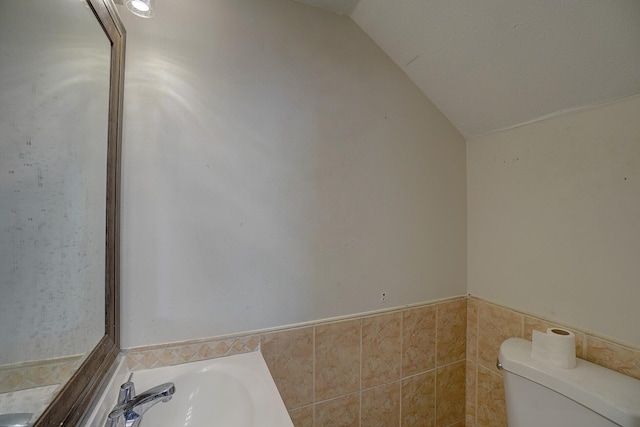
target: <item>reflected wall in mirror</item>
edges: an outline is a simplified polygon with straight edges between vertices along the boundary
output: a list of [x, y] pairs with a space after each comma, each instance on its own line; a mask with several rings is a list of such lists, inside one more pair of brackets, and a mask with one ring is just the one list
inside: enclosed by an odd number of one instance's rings
[[[4, 0], [0, 2], [0, 186], [0, 414], [30, 413], [32, 423], [45, 411], [39, 424], [59, 424], [71, 406], [78, 412], [78, 398], [86, 404], [99, 379], [90, 374], [107, 370], [117, 350], [117, 259], [117, 229], [118, 161], [122, 89], [123, 42], [124, 32], [109, 0], [72, 1]], [[44, 410], [55, 397], [56, 409]]]

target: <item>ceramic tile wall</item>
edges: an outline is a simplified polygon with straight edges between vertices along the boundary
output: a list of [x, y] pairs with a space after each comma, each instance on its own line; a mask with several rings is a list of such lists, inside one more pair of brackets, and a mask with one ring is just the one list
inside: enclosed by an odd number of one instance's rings
[[319, 322], [301, 327], [284, 328], [274, 332], [242, 335], [136, 348], [125, 351], [129, 370], [154, 368], [247, 352], [261, 350], [296, 427], [385, 426], [425, 426], [460, 427], [464, 425], [465, 410], [466, 298], [455, 299], [377, 314], [351, 318], [347, 320]]
[[466, 426], [489, 427], [507, 426], [502, 373], [495, 367], [500, 344], [506, 339], [512, 337], [520, 337], [530, 340], [533, 329], [543, 331], [552, 326], [564, 326], [576, 333], [576, 352], [577, 356], [633, 377], [640, 379], [640, 350], [624, 346], [557, 323], [552, 323], [541, 318], [526, 314], [472, 297], [467, 300], [467, 320], [466, 403]]
[[260, 344], [259, 335], [247, 334], [230, 337], [191, 341], [134, 348], [125, 351], [128, 369], [131, 371], [169, 366], [185, 363], [250, 352], [258, 350]]
[[466, 299], [460, 298], [443, 302], [341, 321], [321, 323], [296, 329], [284, 330], [261, 335], [261, 350], [263, 354], [296, 427], [385, 426], [463, 426], [465, 415], [465, 369]]
[[62, 384], [66, 382], [80, 365], [83, 359], [82, 355], [61, 358], [33, 361], [0, 366], [0, 393], [4, 393], [38, 387]]
[[[567, 326], [476, 298], [459, 298], [373, 315], [365, 315], [346, 320], [321, 322], [301, 327], [284, 328], [274, 332], [249, 334], [131, 349], [126, 351], [128, 368], [134, 370], [165, 366], [253, 351], [261, 350], [296, 427], [347, 426], [460, 426], [495, 427], [506, 426], [502, 376], [495, 366], [500, 343], [510, 337], [521, 337], [530, 340], [534, 329], [543, 331], [552, 326]], [[636, 378], [640, 379], [640, 349], [636, 349], [569, 327], [576, 335], [576, 352], [579, 357]]]

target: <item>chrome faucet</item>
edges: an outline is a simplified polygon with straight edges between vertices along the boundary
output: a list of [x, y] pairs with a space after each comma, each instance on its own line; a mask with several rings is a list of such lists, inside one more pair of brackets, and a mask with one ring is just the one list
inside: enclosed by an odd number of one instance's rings
[[130, 376], [128, 381], [121, 385], [116, 406], [112, 409], [107, 418], [106, 427], [138, 427], [145, 412], [159, 402], [168, 402], [172, 397], [175, 391], [175, 385], [171, 382], [162, 384], [152, 388], [138, 395], [135, 395], [135, 388]]

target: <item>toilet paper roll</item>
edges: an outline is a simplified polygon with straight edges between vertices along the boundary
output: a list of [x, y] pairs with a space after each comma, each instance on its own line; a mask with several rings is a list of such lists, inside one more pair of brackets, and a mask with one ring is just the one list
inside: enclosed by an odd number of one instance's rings
[[550, 363], [562, 368], [571, 369], [576, 367], [575, 342], [575, 335], [570, 331], [560, 328], [548, 328], [546, 333], [534, 330], [532, 337], [532, 358], [538, 360]]

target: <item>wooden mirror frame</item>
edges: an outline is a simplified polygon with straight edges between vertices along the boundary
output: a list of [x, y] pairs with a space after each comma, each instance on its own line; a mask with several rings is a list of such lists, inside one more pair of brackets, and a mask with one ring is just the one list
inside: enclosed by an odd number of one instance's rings
[[104, 31], [111, 45], [107, 164], [106, 215], [105, 301], [105, 334], [99, 342], [41, 415], [34, 425], [35, 427], [50, 426], [73, 426], [77, 425], [89, 407], [94, 396], [113, 365], [120, 350], [119, 307], [119, 258], [120, 166], [124, 80], [124, 67], [126, 32], [112, 0], [86, 0]]

